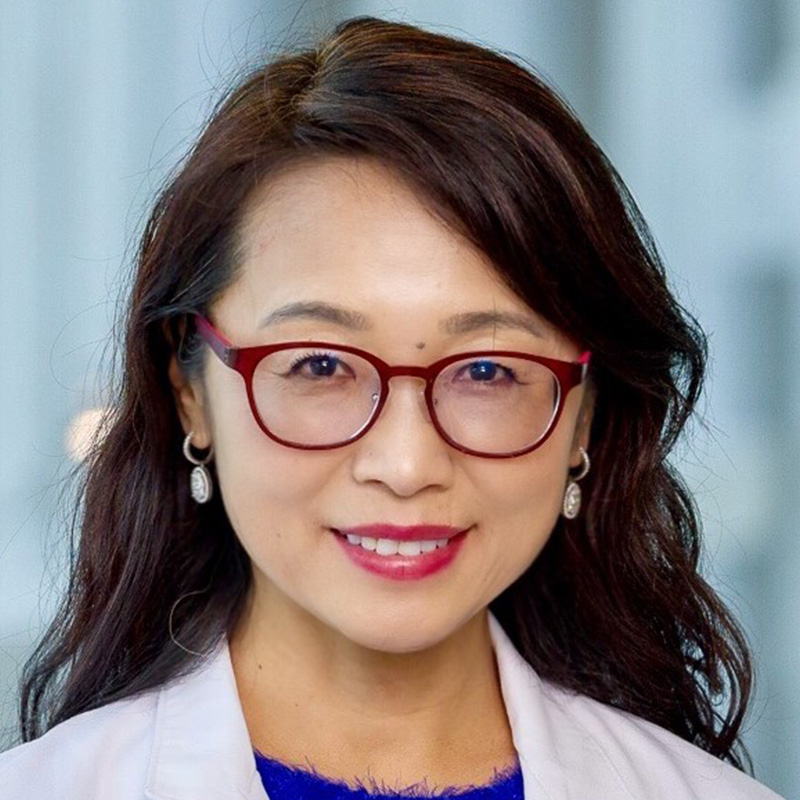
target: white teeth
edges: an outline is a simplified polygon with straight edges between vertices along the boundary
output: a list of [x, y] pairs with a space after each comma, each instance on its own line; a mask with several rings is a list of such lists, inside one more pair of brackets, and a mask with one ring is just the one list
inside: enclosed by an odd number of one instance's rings
[[417, 556], [421, 554], [421, 542], [417, 541], [403, 541], [398, 543], [397, 551], [400, 555], [409, 556]]
[[394, 555], [398, 553], [398, 541], [394, 540], [381, 538], [377, 540], [376, 553], [380, 555]]
[[379, 539], [368, 537], [362, 537], [349, 533], [345, 535], [351, 545], [359, 545], [368, 551], [375, 551], [378, 555], [388, 556], [398, 554], [406, 556], [417, 556], [431, 552], [437, 548], [441, 548], [447, 546], [449, 540], [445, 538], [436, 540], [412, 541], [401, 541], [383, 538]]

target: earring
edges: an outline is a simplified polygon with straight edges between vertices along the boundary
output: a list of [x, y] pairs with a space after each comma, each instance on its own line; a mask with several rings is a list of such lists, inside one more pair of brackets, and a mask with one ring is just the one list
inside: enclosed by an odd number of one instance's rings
[[192, 430], [185, 438], [183, 444], [183, 453], [187, 460], [195, 465], [190, 477], [190, 489], [192, 498], [198, 503], [201, 504], [208, 502], [211, 498], [213, 490], [213, 483], [209, 472], [205, 466], [211, 459], [213, 452], [213, 445], [210, 449], [209, 452], [204, 459], [199, 460], [194, 457], [191, 452], [191, 439], [194, 433]]
[[579, 474], [571, 477], [565, 491], [562, 507], [562, 513], [564, 517], [570, 520], [576, 518], [580, 510], [582, 495], [581, 490], [577, 482], [584, 478], [590, 470], [591, 464], [588, 454], [584, 448], [580, 447], [579, 451], [583, 462], [581, 470]]

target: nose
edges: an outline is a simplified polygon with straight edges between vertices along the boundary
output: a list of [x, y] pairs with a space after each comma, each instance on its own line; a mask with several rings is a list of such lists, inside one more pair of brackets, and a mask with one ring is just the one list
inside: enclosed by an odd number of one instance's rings
[[393, 376], [389, 382], [389, 392], [379, 417], [367, 433], [354, 444], [353, 476], [360, 483], [382, 483], [398, 496], [411, 496], [428, 487], [446, 487], [452, 479], [452, 449], [439, 435], [432, 422], [424, 396], [424, 380], [409, 376]]

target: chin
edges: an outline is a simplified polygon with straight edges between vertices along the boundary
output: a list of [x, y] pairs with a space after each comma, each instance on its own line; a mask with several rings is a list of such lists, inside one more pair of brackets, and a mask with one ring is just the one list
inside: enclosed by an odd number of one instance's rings
[[385, 653], [398, 654], [420, 652], [438, 645], [458, 630], [459, 626], [455, 619], [439, 619], [434, 615], [427, 615], [423, 618], [416, 614], [404, 613], [400, 610], [394, 609], [386, 615], [374, 614], [375, 609], [371, 609], [362, 615], [341, 622], [337, 627], [340, 633], [355, 644], [367, 649]]

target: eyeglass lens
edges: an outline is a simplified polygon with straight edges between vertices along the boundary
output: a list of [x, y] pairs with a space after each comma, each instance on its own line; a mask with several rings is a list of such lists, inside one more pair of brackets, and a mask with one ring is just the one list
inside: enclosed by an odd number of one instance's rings
[[[368, 424], [379, 401], [381, 386], [380, 374], [370, 362], [352, 353], [326, 349], [292, 348], [274, 352], [260, 361], [253, 375], [253, 391], [256, 407], [264, 425], [282, 441], [309, 446], [329, 446], [348, 442]], [[454, 442], [468, 449], [489, 454], [511, 453], [534, 444], [549, 430], [558, 405], [559, 384], [554, 374], [544, 365], [529, 360], [486, 353], [457, 361], [447, 366], [435, 380], [432, 393], [435, 416], [440, 426]]]

